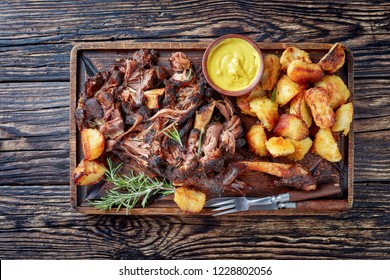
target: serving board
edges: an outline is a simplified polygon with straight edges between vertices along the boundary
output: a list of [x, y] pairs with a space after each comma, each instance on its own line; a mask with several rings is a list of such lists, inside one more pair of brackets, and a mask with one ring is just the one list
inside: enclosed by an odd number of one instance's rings
[[[130, 56], [135, 51], [141, 48], [152, 49], [159, 51], [159, 60], [158, 65], [169, 67], [168, 57], [175, 51], [182, 51], [189, 57], [196, 67], [200, 67], [204, 51], [211, 42], [193, 42], [189, 43], [171, 42], [130, 42], [125, 41], [109, 43], [82, 43], [75, 45], [71, 52], [70, 64], [70, 179], [74, 170], [83, 157], [81, 149], [81, 139], [76, 125], [75, 114], [78, 99], [84, 88], [84, 84], [88, 77], [82, 58], [86, 58], [90, 61], [100, 70], [111, 68], [115, 64], [119, 64], [118, 59]], [[342, 194], [336, 197], [314, 200], [304, 204], [303, 209], [282, 209], [275, 211], [255, 211], [239, 212], [232, 215], [302, 215], [337, 214], [345, 212], [352, 208], [353, 202], [353, 177], [354, 155], [354, 131], [352, 122], [349, 134], [339, 138], [338, 143], [343, 159], [340, 163], [334, 165], [332, 176], [340, 186], [342, 190]], [[87, 200], [95, 197], [99, 193], [104, 193], [105, 185], [101, 183], [93, 186], [76, 186], [71, 179], [70, 184], [70, 194], [71, 204], [77, 211], [87, 214], [113, 214], [126, 215], [125, 209], [104, 211], [88, 206]], [[303, 43], [257, 43], [263, 55], [271, 53], [280, 56], [287, 47], [294, 46], [307, 51], [315, 64], [321, 57], [328, 52], [333, 44]], [[172, 195], [164, 198], [156, 200], [145, 208], [138, 207], [131, 210], [130, 215], [189, 215], [183, 213], [172, 200]], [[347, 85], [351, 94], [349, 101], [353, 101], [354, 92], [353, 73], [353, 57], [351, 51], [345, 47], [346, 61], [343, 67], [336, 73]], [[260, 184], [252, 192], [246, 195], [261, 196], [274, 195], [288, 191], [289, 188], [264, 186]], [[260, 182], [258, 175], [244, 173], [241, 178], [249, 182]], [[205, 209], [200, 213], [194, 215], [207, 215], [214, 214], [209, 209]]]

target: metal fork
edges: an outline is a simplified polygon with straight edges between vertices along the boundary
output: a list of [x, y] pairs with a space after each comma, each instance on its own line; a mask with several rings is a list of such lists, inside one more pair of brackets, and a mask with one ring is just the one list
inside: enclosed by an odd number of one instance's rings
[[248, 211], [251, 206], [256, 205], [256, 203], [264, 200], [264, 198], [254, 199], [249, 199], [246, 197], [239, 197], [228, 200], [222, 201], [223, 202], [213, 204], [213, 207], [222, 206], [211, 211], [223, 211], [215, 214], [212, 216], [216, 216], [223, 215], [233, 213], [241, 211]]

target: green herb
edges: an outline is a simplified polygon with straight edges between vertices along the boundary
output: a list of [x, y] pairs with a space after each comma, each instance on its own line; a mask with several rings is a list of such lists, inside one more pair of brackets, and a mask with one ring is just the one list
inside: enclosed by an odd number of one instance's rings
[[113, 184], [114, 188], [108, 191], [107, 194], [98, 200], [89, 201], [89, 205], [93, 206], [101, 210], [110, 210], [116, 206], [118, 212], [123, 206], [126, 210], [126, 214], [141, 200], [142, 207], [145, 207], [149, 198], [158, 193], [164, 195], [164, 196], [175, 192], [175, 188], [169, 181], [165, 180], [160, 181], [149, 177], [140, 172], [137, 176], [131, 171], [128, 176], [115, 174], [122, 167], [123, 163], [118, 164], [117, 166], [113, 166], [112, 162], [108, 158], [108, 169], [106, 172], [106, 181]]
[[271, 101], [274, 102], [275, 102], [276, 96], [276, 87], [274, 87], [274, 88], [271, 95]]
[[204, 128], [202, 128], [200, 132], [200, 134], [198, 142], [198, 150], [197, 152], [199, 158], [201, 153], [202, 137], [204, 132]]
[[187, 82], [189, 79], [190, 81], [190, 79], [192, 75], [192, 70], [191, 67], [186, 77]]
[[180, 134], [176, 128], [177, 127], [173, 127], [173, 129], [169, 131], [168, 132], [164, 131], [163, 132], [167, 137], [175, 141], [181, 145], [179, 146], [183, 146], [181, 139], [181, 138]]

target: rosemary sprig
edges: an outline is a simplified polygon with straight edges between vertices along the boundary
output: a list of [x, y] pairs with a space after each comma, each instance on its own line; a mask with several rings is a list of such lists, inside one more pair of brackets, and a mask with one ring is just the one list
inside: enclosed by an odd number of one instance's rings
[[192, 69], [190, 68], [188, 73], [186, 77], [186, 79], [187, 81], [191, 79], [192, 73]]
[[199, 158], [201, 153], [202, 137], [204, 132], [204, 128], [202, 128], [200, 132], [198, 143], [198, 149], [197, 154]]
[[145, 207], [149, 198], [158, 193], [160, 193], [165, 196], [174, 192], [175, 188], [169, 181], [165, 180], [160, 181], [149, 177], [140, 172], [137, 176], [131, 171], [128, 176], [115, 174], [122, 167], [123, 163], [118, 164], [117, 166], [113, 166], [112, 162], [108, 158], [108, 169], [106, 172], [106, 181], [112, 183], [115, 187], [106, 193], [107, 194], [98, 200], [89, 201], [89, 205], [93, 206], [101, 210], [110, 210], [116, 206], [118, 212], [123, 206], [126, 210], [127, 216], [129, 212], [141, 199], [141, 207]]
[[271, 97], [271, 101], [274, 102], [275, 102], [276, 96], [276, 86], [275, 86], [272, 92]]
[[175, 125], [172, 130], [168, 131], [169, 132], [163, 131], [163, 132], [167, 137], [175, 141], [181, 146], [183, 146], [180, 134], [176, 128]]

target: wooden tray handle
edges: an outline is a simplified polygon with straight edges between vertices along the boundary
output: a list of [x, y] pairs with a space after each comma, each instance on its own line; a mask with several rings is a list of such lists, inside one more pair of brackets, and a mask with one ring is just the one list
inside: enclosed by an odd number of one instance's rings
[[335, 199], [331, 200], [317, 200], [301, 201], [296, 203], [296, 209], [302, 210], [317, 211], [336, 211], [340, 212], [349, 210], [348, 209], [348, 202], [347, 200]]
[[290, 196], [290, 201], [293, 202], [308, 200], [315, 198], [325, 197], [333, 195], [336, 195], [341, 193], [341, 188], [339, 183], [333, 183], [329, 184], [326, 184], [320, 187], [313, 191], [307, 191], [309, 192], [303, 191], [291, 191], [289, 192]]

